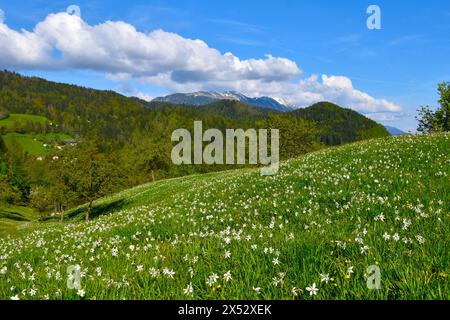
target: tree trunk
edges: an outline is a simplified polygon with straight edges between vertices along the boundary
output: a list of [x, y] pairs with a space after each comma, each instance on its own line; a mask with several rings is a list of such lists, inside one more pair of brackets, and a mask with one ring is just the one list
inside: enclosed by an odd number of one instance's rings
[[60, 223], [63, 223], [64, 221], [64, 216], [65, 212], [64, 208], [62, 204], [59, 204], [60, 214]]
[[155, 182], [154, 170], [152, 168], [151, 172], [152, 182]]
[[89, 203], [88, 208], [86, 212], [85, 219], [86, 222], [88, 222], [90, 217], [90, 212], [91, 214], [93, 200], [92, 199]]

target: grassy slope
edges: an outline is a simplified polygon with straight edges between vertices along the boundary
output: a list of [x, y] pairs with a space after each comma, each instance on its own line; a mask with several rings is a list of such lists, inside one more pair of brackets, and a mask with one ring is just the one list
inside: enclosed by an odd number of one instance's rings
[[4, 127], [7, 129], [14, 129], [14, 125], [17, 123], [21, 124], [19, 125], [24, 125], [28, 122], [30, 122], [44, 124], [48, 123], [49, 121], [46, 117], [34, 115], [24, 114], [10, 114], [7, 118], [0, 120], [0, 127]]
[[23, 207], [19, 206], [5, 205], [0, 205], [0, 235], [15, 234], [21, 228], [27, 225], [31, 221], [36, 220], [38, 217], [37, 213], [31, 208]]
[[[8, 132], [3, 137], [6, 145], [10, 148], [14, 140], [15, 141], [20, 144], [23, 150], [34, 156], [44, 156], [49, 152], [48, 148], [44, 147], [44, 143], [48, 142], [73, 139], [70, 135], [62, 133], [48, 133], [42, 134], [26, 133], [26, 134], [15, 132]], [[29, 122], [39, 123], [44, 124], [50, 122], [46, 117], [26, 114], [10, 114], [7, 118], [0, 120], [0, 128], [5, 127], [7, 131], [11, 131], [15, 129], [15, 125], [18, 123], [20, 127], [25, 125]]]
[[[20, 298], [55, 298], [78, 299], [77, 291], [66, 289], [66, 267], [79, 264], [83, 273], [82, 286], [86, 298], [140, 299], [147, 298], [185, 298], [183, 290], [193, 284], [193, 298], [219, 298], [310, 299], [306, 287], [314, 283], [320, 288], [315, 298], [374, 299], [450, 299], [449, 267], [450, 219], [449, 215], [450, 135], [434, 135], [373, 140], [317, 152], [284, 164], [276, 177], [261, 177], [256, 170], [240, 170], [168, 180], [131, 189], [97, 202], [97, 214], [103, 214], [88, 224], [77, 223], [81, 213], [72, 212], [72, 223], [63, 227], [56, 223], [34, 224], [20, 237], [0, 239], [0, 269], [5, 270], [0, 282], [0, 299], [18, 294]], [[368, 290], [364, 276], [368, 265], [380, 265], [382, 290]], [[211, 288], [206, 281], [213, 273], [220, 276]], [[321, 282], [321, 273], [329, 274], [329, 282]], [[226, 281], [224, 274], [229, 271], [233, 279]], [[261, 287], [259, 295], [252, 287]], [[226, 251], [232, 255], [225, 259]]]
[[30, 134], [11, 133], [7, 133], [7, 134], [3, 136], [4, 141], [7, 147], [10, 149], [14, 141], [20, 145], [24, 152], [28, 152], [31, 155], [39, 156], [41, 155], [45, 155], [49, 152], [43, 145], [43, 143], [34, 138], [34, 135]]

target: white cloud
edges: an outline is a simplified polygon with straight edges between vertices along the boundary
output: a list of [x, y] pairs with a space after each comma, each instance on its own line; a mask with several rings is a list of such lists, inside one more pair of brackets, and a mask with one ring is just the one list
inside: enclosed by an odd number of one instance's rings
[[[292, 79], [302, 74], [295, 62], [282, 58], [276, 58], [269, 55], [262, 59], [254, 59], [242, 60], [230, 53], [221, 54], [218, 50], [210, 47], [203, 41], [184, 38], [176, 34], [158, 30], [147, 33], [139, 32], [129, 23], [108, 21], [94, 26], [89, 25], [76, 15], [70, 15], [66, 13], [49, 14], [45, 20], [37, 24], [32, 33], [24, 30], [18, 32], [10, 29], [3, 23], [0, 27], [0, 35], [2, 51], [0, 62], [0, 66], [28, 68], [32, 65], [36, 67], [47, 67], [51, 64], [56, 68], [80, 68], [108, 72], [112, 78], [116, 73], [122, 78], [126, 73], [133, 77], [154, 76], [168, 73], [174, 81], [182, 83], [195, 79], [202, 81], [226, 79], [230, 81], [239, 79], [286, 80]], [[56, 58], [51, 54], [57, 50], [62, 57]]]
[[241, 59], [229, 52], [223, 54], [216, 49], [210, 47], [202, 40], [185, 38], [177, 34], [158, 30], [147, 33], [138, 32], [131, 24], [120, 21], [116, 22], [110, 21], [95, 25], [89, 25], [78, 16], [65, 13], [49, 14], [45, 19], [37, 24], [33, 31], [15, 31], [0, 21], [0, 68], [35, 69], [84, 69], [104, 72], [107, 78], [116, 82], [125, 82], [133, 79], [163, 87], [170, 91], [186, 92], [200, 90], [236, 90], [251, 96], [266, 95], [288, 99], [293, 104], [304, 106], [323, 100], [331, 101], [361, 112], [398, 112], [402, 108], [386, 100], [373, 98], [369, 95], [354, 88], [351, 80], [343, 76], [314, 76], [301, 80], [302, 71], [293, 60], [266, 55], [263, 59]]

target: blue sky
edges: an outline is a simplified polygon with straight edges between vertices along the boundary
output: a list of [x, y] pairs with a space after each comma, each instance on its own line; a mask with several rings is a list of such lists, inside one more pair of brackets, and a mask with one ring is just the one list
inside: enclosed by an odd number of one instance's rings
[[[438, 82], [450, 79], [450, 2], [445, 0], [413, 1], [241, 1], [58, 1], [0, 1], [0, 8], [4, 13], [4, 23], [9, 33], [2, 39], [0, 29], [0, 67], [19, 71], [28, 75], [37, 75], [48, 79], [102, 89], [113, 89], [128, 95], [152, 97], [172, 92], [199, 89], [229, 90], [238, 88], [248, 94], [266, 94], [288, 99], [292, 103], [303, 105], [320, 98], [331, 100], [366, 114], [383, 123], [407, 130], [414, 130], [416, 126], [414, 118], [416, 109], [423, 104], [435, 105], [437, 100], [436, 87]], [[34, 33], [49, 43], [41, 49], [42, 56], [30, 62], [17, 58], [21, 52], [2, 55], [2, 47], [9, 41], [24, 29], [30, 32], [51, 13], [65, 12], [69, 5], [79, 5], [83, 22], [88, 27], [104, 24], [106, 20], [126, 22], [122, 27], [134, 34], [127, 26], [132, 24], [138, 33], [147, 34], [160, 28], [166, 32], [157, 37], [163, 56], [172, 56], [162, 69], [155, 65], [161, 57], [149, 57], [139, 70], [108, 65], [91, 57], [80, 56], [78, 48], [67, 48], [59, 37], [65, 35], [54, 35], [48, 28], [59, 28], [56, 22], [48, 23], [45, 31]], [[366, 28], [367, 8], [371, 3], [381, 7], [382, 30], [370, 30]], [[134, 43], [119, 42], [121, 47], [110, 40], [111, 46], [107, 50], [123, 51], [120, 57], [129, 53]], [[184, 39], [201, 39], [209, 49], [195, 43], [186, 53]], [[216, 50], [222, 55], [229, 51], [239, 61], [233, 64], [229, 57], [217, 56], [209, 48]], [[125, 57], [129, 61], [150, 51], [134, 51]], [[189, 63], [200, 65], [194, 70], [182, 63], [194, 54]], [[202, 59], [207, 59], [211, 65], [222, 65], [203, 69]], [[45, 64], [45, 50], [52, 50], [52, 58]], [[57, 63], [62, 51], [65, 61]], [[37, 42], [27, 43], [34, 50]], [[286, 85], [299, 81], [305, 81], [297, 85]], [[215, 73], [215, 77], [208, 77], [207, 72]], [[32, 38], [24, 41], [45, 41]], [[304, 94], [286, 91], [305, 91]], [[106, 46], [103, 42], [100, 47], [104, 51]], [[245, 80], [236, 78], [242, 74]], [[275, 59], [267, 58], [268, 53]]]

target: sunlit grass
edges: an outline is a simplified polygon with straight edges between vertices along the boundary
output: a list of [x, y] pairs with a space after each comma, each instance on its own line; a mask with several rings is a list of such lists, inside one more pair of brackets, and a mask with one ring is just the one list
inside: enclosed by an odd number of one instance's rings
[[[31, 225], [18, 236], [0, 239], [0, 298], [7, 299], [13, 297], [23, 299], [316, 299], [446, 299], [450, 297], [449, 268], [450, 219], [449, 215], [450, 135], [442, 134], [426, 136], [409, 136], [368, 141], [317, 152], [283, 164], [278, 175], [271, 177], [260, 177], [258, 170], [239, 170], [167, 180], [134, 188], [97, 201], [97, 217], [87, 224], [81, 221], [80, 209], [69, 212], [70, 220], [64, 227], [55, 222]], [[364, 273], [369, 265], [378, 265], [381, 270], [381, 290], [368, 290]], [[71, 265], [80, 265], [82, 291], [68, 289], [66, 268]]]

